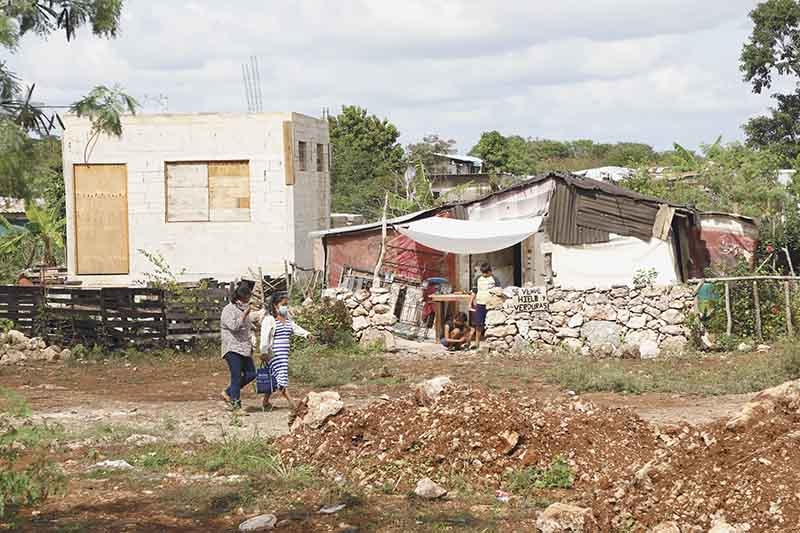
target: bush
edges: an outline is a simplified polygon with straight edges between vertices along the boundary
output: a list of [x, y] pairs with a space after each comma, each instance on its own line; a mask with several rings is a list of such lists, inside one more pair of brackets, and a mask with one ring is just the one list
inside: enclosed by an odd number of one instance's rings
[[352, 333], [352, 319], [349, 311], [342, 301], [327, 299], [305, 305], [297, 309], [294, 313], [294, 320], [300, 325], [311, 332], [317, 339], [318, 343], [327, 346], [344, 346], [353, 344], [354, 340]]
[[65, 486], [65, 479], [63, 474], [56, 464], [46, 458], [43, 454], [31, 460], [20, 461], [20, 450], [26, 448], [24, 444], [25, 436], [9, 425], [0, 425], [0, 517], [6, 517], [15, 513], [19, 507], [35, 504], [44, 500], [51, 494], [61, 492]]
[[536, 467], [528, 467], [521, 471], [510, 473], [508, 480], [508, 486], [511, 491], [523, 493], [535, 489], [566, 489], [571, 488], [574, 480], [574, 474], [569, 466], [563, 458], [557, 457], [546, 470]]

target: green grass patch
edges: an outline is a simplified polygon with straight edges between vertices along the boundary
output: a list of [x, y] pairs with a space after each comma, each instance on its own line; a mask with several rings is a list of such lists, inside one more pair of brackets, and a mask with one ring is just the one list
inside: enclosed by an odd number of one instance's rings
[[789, 344], [782, 344], [769, 353], [754, 353], [717, 355], [701, 358], [696, 355], [647, 361], [627, 360], [597, 360], [571, 356], [558, 356], [544, 373], [549, 382], [579, 393], [588, 392], [611, 392], [637, 394], [650, 392], [688, 394], [708, 396], [752, 393], [800, 377], [800, 348]]
[[0, 413], [4, 413], [14, 417], [24, 418], [31, 417], [32, 411], [25, 398], [15, 391], [4, 387], [0, 387]]
[[381, 379], [380, 370], [385, 363], [385, 359], [371, 350], [367, 350], [357, 345], [353, 344], [334, 347], [327, 347], [310, 345], [301, 347], [290, 354], [290, 376], [302, 383], [314, 387], [333, 387], [355, 382]]
[[154, 445], [144, 447], [129, 456], [127, 460], [136, 467], [154, 471], [163, 471], [175, 468], [226, 475], [245, 475], [251, 478], [279, 482], [295, 488], [307, 487], [313, 485], [315, 478], [315, 473], [311, 467], [304, 465], [290, 465], [284, 462], [279, 454], [272, 446], [268, 440], [257, 437], [250, 439], [227, 438], [220, 442], [206, 444], [192, 450], [175, 445]]
[[567, 489], [572, 487], [574, 480], [574, 474], [571, 468], [562, 457], [557, 457], [548, 468], [544, 469], [536, 467], [529, 467], [519, 471], [515, 471], [510, 473], [507, 478], [507, 486], [512, 493], [526, 493], [534, 490], [557, 489]]

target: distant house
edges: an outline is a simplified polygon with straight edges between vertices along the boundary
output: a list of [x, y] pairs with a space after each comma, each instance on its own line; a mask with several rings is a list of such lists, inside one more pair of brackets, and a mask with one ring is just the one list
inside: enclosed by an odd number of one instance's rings
[[346, 227], [364, 224], [366, 219], [364, 215], [347, 213], [332, 213], [330, 227], [335, 228]]
[[435, 162], [429, 176], [434, 197], [441, 198], [451, 201], [467, 201], [476, 199], [491, 192], [490, 175], [484, 172], [483, 160], [477, 157], [462, 155], [436, 153]]
[[306, 268], [311, 265], [313, 252], [307, 233], [330, 227], [329, 131], [327, 121], [289, 112], [285, 113], [167, 114], [124, 116], [122, 138], [101, 137], [84, 162], [91, 130], [89, 121], [72, 116], [64, 118], [63, 161], [67, 208], [67, 250], [69, 278], [93, 285], [127, 285], [137, 281], [155, 268], [141, 251], [162, 256], [183, 281], [191, 281], [211, 277], [223, 280], [239, 278], [251, 267], [261, 267], [265, 274], [283, 273], [285, 260]]
[[[19, 226], [23, 226], [27, 221], [25, 210], [25, 201], [17, 198], [7, 197], [0, 196], [0, 214], [9, 221], [12, 225]], [[0, 235], [4, 234], [4, 229], [0, 225]]]

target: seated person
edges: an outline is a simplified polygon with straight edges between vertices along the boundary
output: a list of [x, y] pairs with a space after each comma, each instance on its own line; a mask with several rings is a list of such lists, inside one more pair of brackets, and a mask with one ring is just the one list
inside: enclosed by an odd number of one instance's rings
[[465, 312], [459, 312], [452, 321], [452, 323], [445, 326], [444, 336], [441, 340], [442, 345], [451, 350], [456, 350], [468, 348], [472, 338], [473, 332], [472, 328], [468, 324], [468, 318]]

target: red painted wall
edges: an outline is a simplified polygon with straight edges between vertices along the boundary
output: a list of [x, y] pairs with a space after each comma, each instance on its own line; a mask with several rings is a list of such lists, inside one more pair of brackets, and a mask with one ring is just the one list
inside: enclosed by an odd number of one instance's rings
[[[456, 271], [455, 256], [427, 248], [406, 237], [393, 229], [387, 231], [387, 249], [384, 257], [383, 272], [390, 272], [398, 276], [409, 280], [418, 281], [431, 277], [445, 277], [454, 281]], [[327, 237], [328, 269], [328, 287], [338, 286], [342, 270], [346, 266], [370, 272], [374, 270], [380, 251], [381, 229], [347, 235], [333, 236]]]

